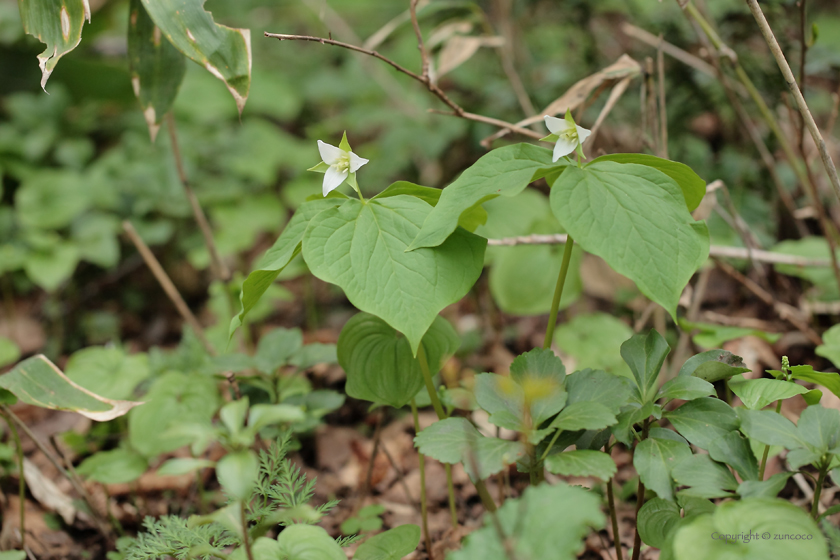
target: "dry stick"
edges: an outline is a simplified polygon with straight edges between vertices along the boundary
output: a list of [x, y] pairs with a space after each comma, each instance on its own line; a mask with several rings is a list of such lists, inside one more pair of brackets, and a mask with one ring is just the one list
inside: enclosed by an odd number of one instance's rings
[[697, 23], [714, 46], [732, 66], [741, 82], [746, 88], [750, 96], [758, 108], [764, 119], [775, 135], [780, 146], [796, 175], [798, 180], [803, 186], [811, 200], [814, 207], [817, 212], [819, 221], [830, 250], [830, 256], [832, 263], [832, 270], [840, 287], [840, 266], [836, 257], [837, 243], [837, 233], [835, 227], [828, 219], [818, 193], [809, 176], [805, 171], [803, 163], [795, 153], [787, 137], [756, 87], [738, 60], [737, 55], [720, 38], [711, 26], [690, 1], [685, 5], [685, 10]]
[[499, 25], [504, 42], [500, 51], [502, 67], [513, 89], [522, 110], [526, 117], [536, 114], [537, 112], [516, 69], [514, 45], [514, 34], [512, 14], [513, 0], [495, 0], [499, 13]]
[[725, 262], [715, 258], [715, 262], [722, 271], [740, 283], [765, 303], [773, 308], [780, 318], [790, 323], [803, 333], [810, 341], [816, 345], [822, 345], [822, 338], [810, 327], [797, 309], [787, 304], [777, 301], [769, 292]]
[[16, 416], [6, 404], [0, 404], [0, 408], [5, 416], [10, 417], [18, 426], [33, 442], [57, 470], [61, 474], [68, 480], [76, 491], [87, 504], [95, 523], [104, 537], [110, 538], [111, 533], [107, 524], [100, 518], [94, 505], [94, 501], [83, 485], [78, 482], [60, 463], [58, 459], [55, 455], [29, 428], [19, 417]]
[[157, 280], [182, 317], [190, 326], [197, 337], [209, 354], [215, 355], [216, 351], [206, 337], [203, 328], [185, 302], [175, 286], [162, 267], [152, 252], [136, 231], [131, 222], [127, 220], [122, 223], [124, 230], [143, 258], [145, 262]]
[[402, 487], [406, 495], [408, 501], [419, 514], [420, 512], [417, 501], [414, 499], [406, 482], [402, 471], [398, 466], [395, 460], [388, 450], [384, 442], [380, 441], [380, 449], [386, 457], [397, 476], [398, 482]]
[[[429, 560], [433, 560], [432, 546], [428, 528], [428, 516], [426, 498], [425, 469], [425, 456], [418, 451], [420, 482], [420, 492], [421, 522]], [[419, 416], [415, 400], [412, 398], [410, 402], [414, 425], [415, 435], [420, 434]]]
[[354, 515], [361, 507], [361, 505], [369, 492], [371, 486], [374, 467], [376, 457], [380, 445], [382, 420], [382, 412], [380, 411], [377, 415], [376, 424], [374, 434], [374, 443], [372, 452], [370, 458], [367, 472], [364, 484], [360, 493], [356, 501], [356, 505], [354, 509]]
[[211, 259], [211, 267], [216, 278], [227, 283], [231, 277], [231, 272], [221, 258], [214, 240], [211, 228], [195, 193], [189, 183], [186, 174], [178, 142], [174, 118], [171, 110], [166, 116], [172, 150], [176, 165], [177, 172], [192, 209], [196, 221], [201, 231]]
[[826, 144], [818, 127], [797, 84], [789, 65], [757, 1], [753, 0], [746, 0], [747, 4], [755, 19], [774, 57], [797, 104], [798, 108], [813, 139], [818, 148], [822, 161], [833, 188], [836, 197], [840, 202], [840, 178], [834, 163], [828, 151]]
[[[804, 97], [806, 82], [806, 61], [808, 46], [806, 36], [806, 24], [807, 20], [806, 13], [806, 0], [799, 0], [800, 12], [800, 77], [799, 82], [803, 97]], [[805, 129], [804, 116], [799, 114], [798, 139], [798, 144], [800, 153], [805, 161], [804, 133]]]
[[19, 492], [20, 537], [21, 541], [21, 549], [25, 548], [25, 492], [26, 486], [24, 472], [24, 455], [21, 441], [16, 427], [10, 416], [6, 414], [5, 410], [0, 410], [0, 415], [2, 415], [10, 430], [16, 446], [16, 453], [18, 458], [19, 482], [18, 488]]
[[642, 29], [625, 22], [621, 25], [621, 29], [626, 35], [639, 40], [655, 48], [660, 48], [666, 54], [701, 72], [713, 77], [717, 76], [715, 68], [711, 65], [699, 58], [681, 49]]
[[416, 12], [418, 0], [410, 0], [410, 6], [409, 10], [413, 28], [416, 36], [417, 37], [418, 47], [421, 57], [422, 80], [428, 85], [431, 81], [430, 76], [430, 65], [428, 53], [425, 46]]
[[474, 114], [466, 111], [452, 100], [436, 85], [377, 52], [350, 44], [335, 40], [312, 36], [281, 34], [270, 33], [266, 32], [265, 37], [275, 38], [281, 41], [286, 40], [293, 40], [315, 42], [327, 45], [336, 46], [371, 56], [385, 62], [398, 71], [421, 83], [434, 95], [452, 109], [452, 113], [433, 110], [429, 112], [455, 116], [469, 120], [488, 124], [540, 140], [544, 136], [529, 129], [501, 120]]
[[668, 140], [667, 117], [666, 99], [664, 78], [665, 74], [664, 67], [664, 57], [663, 50], [664, 36], [660, 34], [660, 40], [657, 49], [657, 63], [659, 94], [660, 143], [661, 151], [660, 157], [668, 160]]

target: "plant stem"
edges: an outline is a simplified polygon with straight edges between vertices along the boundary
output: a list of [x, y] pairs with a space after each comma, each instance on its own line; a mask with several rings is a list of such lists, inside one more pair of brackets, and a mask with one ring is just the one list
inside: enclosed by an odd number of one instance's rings
[[[641, 537], [638, 528], [638, 518], [640, 510], [644, 504], [645, 498], [645, 487], [640, 477], [637, 493], [637, 504], [635, 513], [636, 525], [632, 556], [632, 560], [639, 560], [641, 543]], [[644, 423], [642, 436], [640, 442], [648, 437], [648, 435], [651, 421], [649, 417]]]
[[543, 345], [543, 349], [550, 348], [555, 329], [559, 307], [574, 245], [574, 239], [569, 235], [567, 238], [564, 250], [563, 258], [552, 302], [547, 329]]
[[812, 517], [817, 520], [819, 516], [819, 509], [821, 492], [828, 469], [828, 460], [821, 465], [818, 479], [815, 486], [813, 501], [811, 512]]
[[[770, 445], [765, 445], [761, 461], [758, 475], [759, 481], [763, 481], [767, 461], [769, 453]], [[775, 413], [779, 414], [780, 412], [782, 401], [780, 398], [777, 402]]]
[[243, 535], [243, 543], [246, 553], [248, 560], [254, 560], [253, 554], [251, 549], [251, 545], [248, 532], [248, 526], [246, 517], [245, 506], [244, 502], [240, 502], [240, 518], [242, 527]]
[[[418, 348], [417, 357], [428, 393], [439, 420], [447, 418], [446, 414], [439, 399], [435, 388], [424, 347], [421, 342]], [[452, 519], [453, 527], [457, 527], [457, 522], [456, 503], [451, 468], [450, 464], [444, 464], [446, 472], [447, 478], [449, 504], [452, 515]]]
[[[428, 558], [432, 559], [432, 550], [431, 541], [428, 529], [428, 518], [426, 494], [425, 473], [425, 456], [418, 451], [420, 482], [420, 501], [422, 525], [427, 551]], [[419, 434], [420, 430], [418, 413], [416, 403], [413, 398], [410, 402], [414, 424], [415, 434]]]
[[24, 454], [19, 434], [15, 425], [11, 418], [4, 409], [0, 411], [12, 434], [16, 447], [16, 453], [18, 461], [19, 479], [19, 483], [18, 487], [19, 493], [19, 502], [21, 550], [25, 549], [25, 491], [24, 460]]
[[612, 524], [614, 545], [615, 547], [617, 560], [622, 560], [622, 553], [621, 542], [617, 517], [613, 487], [613, 480], [612, 478], [607, 481], [607, 491], [609, 512]]

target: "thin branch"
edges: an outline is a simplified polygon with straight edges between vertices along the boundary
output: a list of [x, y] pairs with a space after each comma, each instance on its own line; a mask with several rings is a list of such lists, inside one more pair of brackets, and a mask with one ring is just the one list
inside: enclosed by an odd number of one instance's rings
[[621, 30], [627, 35], [641, 41], [655, 48], [660, 48], [666, 54], [701, 72], [713, 77], [717, 76], [715, 68], [711, 65], [699, 58], [650, 33], [645, 30], [628, 23], [622, 23]]
[[220, 256], [212, 234], [212, 230], [196, 195], [187, 178], [178, 142], [174, 118], [171, 110], [166, 116], [172, 151], [176, 165], [178, 175], [190, 204], [197, 224], [201, 231], [211, 259], [211, 266], [214, 276], [224, 282], [228, 282], [231, 277], [231, 272]]
[[126, 233], [139, 252], [157, 280], [182, 317], [190, 326], [199, 340], [211, 356], [217, 353], [206, 337], [203, 329], [195, 316], [189, 308], [177, 289], [152, 252], [136, 231], [132, 224], [126, 220], [123, 224], [123, 228]]
[[831, 182], [836, 197], [840, 202], [840, 177], [829, 153], [825, 142], [819, 129], [796, 82], [794, 75], [759, 5], [757, 0], [746, 0], [749, 7], [784, 77], [787, 84], [797, 103], [798, 108], [813, 139], [818, 148], [823, 164]]
[[431, 83], [430, 72], [430, 67], [429, 56], [425, 46], [416, 11], [418, 0], [410, 0], [410, 14], [413, 27], [418, 43], [418, 47], [421, 57], [422, 79], [427, 85]]
[[[466, 112], [462, 113], [441, 111], [433, 109], [429, 109], [430, 113], [459, 117], [465, 119], [488, 124], [539, 140], [543, 138], [544, 135], [529, 129], [504, 121], [490, 117]], [[482, 145], [488, 147], [482, 140]]]
[[663, 47], [664, 41], [664, 36], [660, 33], [659, 42], [657, 49], [658, 96], [659, 106], [660, 142], [661, 157], [668, 160], [668, 135], [667, 114], [665, 84], [664, 55]]

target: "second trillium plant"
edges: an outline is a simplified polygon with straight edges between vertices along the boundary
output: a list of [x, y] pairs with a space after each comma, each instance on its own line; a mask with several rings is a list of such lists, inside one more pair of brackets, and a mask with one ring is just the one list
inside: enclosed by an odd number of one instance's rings
[[352, 151], [345, 132], [338, 147], [333, 146], [319, 140], [318, 147], [322, 162], [308, 170], [325, 174], [322, 186], [322, 193], [324, 197], [337, 188], [346, 180], [357, 193], [361, 194], [355, 176], [356, 171], [370, 161], [360, 157]]
[[567, 156], [577, 150], [581, 158], [585, 158], [582, 151], [582, 143], [591, 135], [591, 131], [576, 124], [568, 109], [563, 119], [547, 115], [544, 117], [546, 126], [551, 134], [541, 140], [556, 143], [553, 152], [552, 162], [556, 162], [562, 157]]

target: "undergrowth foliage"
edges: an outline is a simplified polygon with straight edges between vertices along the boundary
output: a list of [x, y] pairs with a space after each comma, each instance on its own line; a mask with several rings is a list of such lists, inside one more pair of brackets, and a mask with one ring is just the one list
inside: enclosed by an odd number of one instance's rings
[[[414, 81], [461, 119], [499, 129], [483, 141], [489, 149], [442, 190], [403, 180], [385, 183], [395, 168], [369, 144], [354, 152], [348, 134], [316, 143], [321, 160], [307, 171], [324, 174], [290, 204], [294, 212], [271, 247], [246, 275], [229, 271], [230, 257], [250, 248], [263, 230], [275, 231], [284, 206], [272, 192], [242, 194], [241, 208], [213, 205], [213, 221], [237, 224], [214, 233], [186, 174], [172, 110], [190, 59], [223, 83], [241, 117], [252, 88], [251, 31], [220, 24], [197, 2], [129, 1], [128, 54], [132, 84], [153, 142], [165, 119], [186, 215], [192, 213], [205, 246], [190, 252], [191, 263], [213, 271], [208, 307], [217, 323], [205, 330], [145, 242], [173, 237], [169, 222], [122, 227], [188, 326], [177, 350], [130, 354], [120, 345], [84, 349], [70, 356], [64, 372], [43, 354], [23, 359], [16, 345], [0, 337], [0, 366], [16, 364], [0, 378], [0, 409], [15, 442], [22, 513], [25, 499], [23, 450], [16, 426], [29, 430], [8, 406], [16, 403], [77, 412], [102, 424], [93, 454], [66, 471], [48, 448], [38, 445], [90, 506], [92, 499], [79, 477], [104, 484], [132, 483], [154, 466], [158, 475], [196, 475], [201, 515], [146, 518], [138, 536], [119, 538], [110, 560], [347, 560], [342, 547], [356, 546], [354, 560], [397, 560], [416, 551], [422, 535], [427, 558], [434, 555], [425, 484], [426, 459], [444, 464], [452, 532], [470, 521], [459, 516], [452, 469], [462, 467], [487, 513], [449, 560], [567, 560], [582, 552], [586, 536], [611, 524], [614, 555], [639, 560], [645, 548], [657, 548], [659, 560], [802, 558], [821, 560], [838, 555], [840, 532], [831, 519], [840, 509], [820, 501], [828, 481], [840, 482], [840, 410], [820, 404], [827, 391], [840, 399], [840, 375], [782, 359], [780, 368], [755, 373], [723, 343], [748, 335], [779, 339], [759, 330], [699, 323], [687, 287], [699, 271], [697, 305], [701, 304], [711, 258], [743, 255], [756, 269], [755, 237], [746, 234], [732, 202], [730, 218], [748, 249], [712, 247], [711, 207], [722, 209], [707, 181], [688, 165], [669, 159], [663, 62], [656, 93], [650, 68], [625, 55], [534, 115], [516, 124], [466, 111], [438, 83], [483, 46], [504, 47], [510, 37], [468, 36], [442, 24], [426, 44], [420, 23], [450, 9], [464, 18], [460, 3], [410, 1], [377, 45], [410, 23], [422, 61], [418, 73], [370, 48], [328, 38], [267, 33], [272, 38], [340, 47], [379, 59]], [[408, 523], [380, 533], [382, 506], [358, 508], [342, 530], [364, 533], [333, 538], [317, 523], [339, 505], [338, 499], [312, 505], [316, 483], [287, 457], [327, 415], [344, 405], [344, 394], [312, 387], [306, 371], [333, 362], [344, 368], [347, 394], [377, 407], [411, 410], [419, 462], [421, 527]], [[107, 267], [118, 262], [116, 196], [105, 196], [121, 162], [94, 168], [90, 173], [29, 174], [46, 157], [43, 151], [9, 168], [17, 182], [15, 227], [23, 241], [0, 246], [0, 272], [19, 272], [53, 296], [81, 260]], [[504, 313], [549, 316], [542, 345], [517, 355], [504, 373], [482, 372], [462, 378], [438, 376], [466, 339], [441, 313], [474, 290], [487, 265], [489, 291]], [[306, 274], [336, 287], [359, 312], [344, 323], [336, 344], [305, 343], [300, 329], [273, 328], [253, 343], [251, 324], [272, 313], [271, 300], [292, 297], [274, 281]], [[557, 328], [559, 312], [581, 296], [583, 255], [598, 259], [632, 283], [661, 328], [644, 331], [648, 313], [633, 332], [623, 321], [605, 314], [584, 315]], [[91, 14], [87, 0], [19, 0], [22, 28], [48, 46], [38, 57], [43, 88], [61, 59], [78, 45]], [[694, 67], [720, 78], [748, 130], [756, 129], [736, 97], [742, 90], [757, 105], [813, 206], [823, 233], [833, 234], [800, 138], [798, 155], [735, 56], [723, 57], [740, 82], [734, 91], [720, 69], [670, 46]], [[593, 154], [597, 130], [634, 79], [643, 80], [642, 137], [656, 154]], [[759, 255], [833, 296], [840, 270], [783, 258], [786, 252], [834, 256], [833, 237], [815, 238], [797, 221], [803, 238]], [[818, 334], [796, 308], [777, 304], [764, 288], [727, 263], [715, 262], [817, 346], [817, 353], [840, 367], [840, 325]], [[621, 491], [623, 499], [635, 499], [633, 542], [620, 542], [614, 450], [628, 453], [639, 479]], [[269, 183], [279, 166], [253, 170], [250, 159], [281, 158], [298, 173], [307, 154], [290, 142], [267, 154], [246, 154], [230, 164], [251, 181]], [[792, 93], [837, 196], [840, 184], [824, 140], [794, 82]], [[746, 1], [788, 84], [792, 73], [756, 0]], [[722, 54], [729, 50], [691, 1], [678, 3]], [[615, 88], [590, 130], [580, 125], [586, 109], [608, 84]], [[791, 479], [814, 486], [805, 510], [782, 494]], [[512, 479], [524, 488], [497, 505], [486, 481]], [[201, 475], [212, 468], [224, 500], [206, 505]], [[131, 200], [146, 211], [167, 209], [165, 197], [140, 193]], [[123, 529], [111, 517], [94, 512], [100, 533], [108, 540]], [[790, 193], [770, 167], [790, 220], [801, 220]], [[26, 128], [29, 111], [13, 106], [11, 132]], [[781, 414], [782, 402], [795, 399], [802, 411], [795, 423]], [[554, 477], [587, 477], [596, 481], [591, 489], [570, 485]], [[421, 430], [418, 409], [431, 406], [438, 420]], [[493, 141], [512, 133], [532, 140], [491, 148]], [[70, 435], [65, 443], [88, 455], [91, 445]], [[263, 124], [243, 124], [262, 146]], [[777, 456], [784, 470], [766, 477], [769, 461]], [[510, 59], [503, 59], [509, 81], [518, 83]], [[758, 131], [752, 137], [760, 153], [768, 152]], [[526, 114], [532, 102], [515, 87]], [[458, 58], [445, 51], [462, 40]], [[707, 350], [691, 355], [689, 336], [693, 342]], [[528, 128], [543, 122], [550, 135]], [[26, 544], [22, 516], [20, 548]]]

